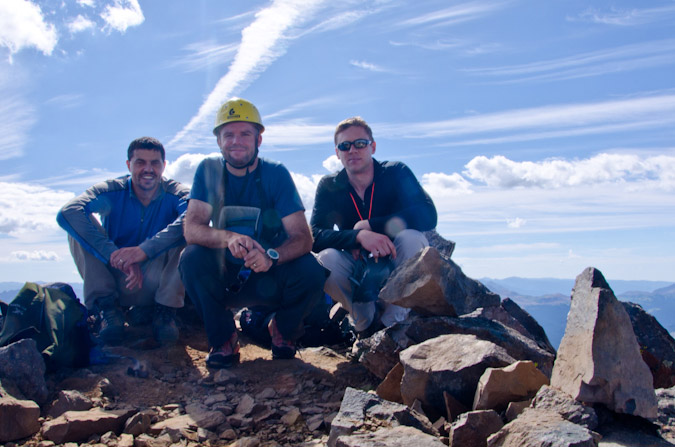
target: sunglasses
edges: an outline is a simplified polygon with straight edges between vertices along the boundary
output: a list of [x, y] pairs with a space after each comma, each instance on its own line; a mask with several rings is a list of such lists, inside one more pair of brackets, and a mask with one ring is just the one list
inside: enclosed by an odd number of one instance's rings
[[237, 280], [233, 284], [228, 287], [226, 287], [226, 291], [230, 293], [238, 293], [242, 289], [244, 285], [251, 275], [251, 269], [242, 265], [237, 275]]
[[350, 141], [344, 141], [337, 145], [337, 149], [341, 151], [345, 152], [350, 150], [352, 145], [357, 149], [362, 149], [369, 145], [373, 141], [366, 139], [357, 139], [352, 142]]

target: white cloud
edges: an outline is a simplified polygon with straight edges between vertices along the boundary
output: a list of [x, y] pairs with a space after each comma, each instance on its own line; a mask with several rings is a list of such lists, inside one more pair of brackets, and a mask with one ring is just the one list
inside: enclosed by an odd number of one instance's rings
[[625, 183], [632, 184], [636, 187], [653, 187], [669, 191], [675, 190], [675, 176], [672, 171], [675, 167], [675, 157], [669, 156], [641, 157], [637, 155], [625, 154], [603, 154], [587, 159], [570, 161], [559, 159], [554, 159], [537, 162], [516, 162], [499, 155], [491, 158], [483, 156], [476, 157], [467, 164], [464, 173], [470, 179], [484, 183], [490, 187], [501, 188], [531, 187], [553, 189], [568, 186], [572, 187], [608, 183]]
[[27, 233], [56, 230], [58, 226], [55, 219], [58, 210], [75, 195], [70, 192], [50, 189], [42, 186], [23, 183], [0, 183], [0, 184], [0, 190], [4, 192], [0, 197], [0, 234], [5, 234], [15, 237]]
[[608, 12], [602, 12], [590, 7], [580, 15], [578, 19], [600, 24], [620, 26], [637, 26], [665, 20], [675, 15], [675, 5], [669, 5], [661, 7], [638, 9], [623, 9], [613, 8]]
[[40, 7], [26, 0], [1, 0], [0, 5], [0, 45], [8, 48], [10, 52], [10, 57], [24, 48], [33, 47], [50, 56], [58, 41], [58, 36], [54, 25], [46, 23]]
[[51, 98], [44, 102], [47, 104], [54, 105], [63, 109], [68, 109], [75, 108], [81, 105], [84, 100], [84, 95], [80, 94], [63, 94]]
[[514, 219], [507, 219], [507, 225], [509, 228], [513, 228], [515, 229], [520, 228], [525, 225], [527, 221], [518, 217]]
[[145, 19], [138, 0], [114, 0], [114, 6], [107, 5], [101, 16], [109, 27], [123, 33], [130, 27], [139, 25], [144, 22]]
[[77, 17], [69, 21], [67, 24], [69, 31], [73, 34], [95, 28], [95, 22], [79, 14]]
[[95, 3], [95, 1], [93, 0], [77, 0], [77, 3], [82, 6], [90, 7], [94, 7]]
[[428, 173], [422, 175], [421, 183], [425, 190], [432, 196], [451, 196], [473, 194], [471, 183], [459, 174], [457, 173], [448, 174], [442, 173]]
[[226, 74], [218, 82], [213, 91], [209, 94], [197, 113], [179, 133], [169, 142], [168, 146], [178, 147], [179, 150], [187, 150], [196, 146], [198, 136], [205, 133], [212, 122], [214, 116], [220, 105], [231, 96], [236, 89], [241, 89], [256, 79], [258, 75], [286, 51], [287, 32], [292, 28], [301, 25], [313, 15], [316, 8], [326, 0], [274, 0], [271, 6], [258, 12], [254, 21], [249, 26], [242, 30], [242, 36], [238, 51]]
[[385, 68], [369, 62], [363, 61], [352, 60], [348, 63], [353, 66], [359, 68], [369, 71], [376, 72], [390, 72], [391, 70]]
[[452, 7], [404, 20], [398, 24], [401, 26], [443, 26], [456, 24], [471, 20], [474, 20], [503, 7], [506, 2], [487, 2], [476, 1], [472, 2], [468, 2], [452, 6]]
[[182, 67], [188, 72], [196, 71], [218, 64], [225, 64], [237, 50], [237, 45], [233, 44], [222, 45], [210, 41], [206, 42], [200, 42], [189, 44], [183, 49], [189, 54], [169, 64], [169, 67]]
[[23, 154], [23, 148], [27, 138], [28, 132], [35, 122], [35, 114], [34, 108], [29, 105], [20, 97], [9, 92], [8, 89], [0, 88], [0, 160], [3, 160], [20, 156]]
[[320, 175], [314, 175], [310, 177], [305, 175], [295, 173], [291, 173], [291, 175], [297, 188], [308, 216], [309, 217], [313, 208], [316, 188], [322, 176]]
[[203, 154], [182, 154], [176, 161], [167, 163], [167, 166], [163, 175], [178, 181], [186, 185], [191, 185], [193, 181], [195, 172], [198, 165], [204, 158], [215, 155], [220, 155], [219, 151], [207, 155]]
[[10, 260], [15, 261], [20, 261], [60, 261], [61, 259], [56, 252], [52, 251], [38, 250], [28, 252], [30, 251], [13, 251], [10, 255]]
[[334, 154], [329, 157], [323, 161], [322, 166], [327, 170], [332, 173], [340, 170], [344, 167], [338, 157]]

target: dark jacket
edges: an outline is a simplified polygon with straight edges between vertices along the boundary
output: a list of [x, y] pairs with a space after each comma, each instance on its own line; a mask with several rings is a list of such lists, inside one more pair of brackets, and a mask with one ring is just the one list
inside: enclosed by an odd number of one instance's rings
[[412, 172], [404, 163], [386, 161], [381, 163], [374, 159], [374, 174], [373, 183], [366, 189], [363, 202], [350, 184], [345, 170], [323, 177], [317, 188], [311, 222], [311, 226], [314, 238], [313, 251], [318, 252], [326, 248], [351, 249], [360, 247], [355, 238], [359, 230], [353, 230], [354, 225], [361, 220], [357, 211], [357, 205], [363, 219], [367, 219], [373, 231], [393, 237], [402, 229], [414, 229], [420, 231], [426, 231], [435, 228], [437, 221], [436, 209], [430, 197], [421, 186]]

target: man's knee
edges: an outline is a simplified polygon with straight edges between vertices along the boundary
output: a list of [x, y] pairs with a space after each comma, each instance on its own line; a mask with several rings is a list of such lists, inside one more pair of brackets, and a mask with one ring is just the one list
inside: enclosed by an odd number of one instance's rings
[[402, 231], [395, 237], [394, 242], [397, 251], [397, 255], [401, 256], [407, 259], [411, 257], [419, 251], [430, 245], [425, 235], [420, 231], [411, 229], [407, 229]]
[[341, 251], [333, 248], [328, 248], [323, 250], [317, 254], [317, 258], [322, 265], [329, 270], [330, 270], [339, 263], [341, 259], [342, 253]]
[[308, 254], [298, 258], [297, 268], [303, 277], [303, 279], [307, 284], [308, 289], [322, 289], [326, 279], [328, 272], [313, 254]]
[[193, 245], [187, 245], [183, 250], [180, 256], [179, 263], [179, 270], [183, 278], [191, 276], [202, 269], [204, 261], [210, 258], [207, 248], [200, 245], [191, 244]]

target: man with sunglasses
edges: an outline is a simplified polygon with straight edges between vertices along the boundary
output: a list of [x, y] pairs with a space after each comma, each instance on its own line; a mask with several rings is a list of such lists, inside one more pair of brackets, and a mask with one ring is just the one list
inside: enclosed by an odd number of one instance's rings
[[407, 316], [407, 309], [376, 302], [378, 290], [355, 296], [358, 287], [366, 287], [365, 276], [359, 270], [380, 260], [380, 265], [391, 260], [394, 268], [429, 244], [422, 232], [435, 228], [437, 221], [436, 209], [430, 197], [423, 189], [410, 169], [401, 162], [379, 162], [372, 157], [377, 148], [370, 126], [360, 117], [351, 117], [339, 123], [334, 134], [335, 152], [344, 167], [341, 171], [323, 177], [317, 188], [311, 223], [314, 238], [313, 251], [317, 252], [321, 262], [331, 273], [323, 289], [347, 312], [354, 328], [361, 337], [369, 336], [376, 330], [402, 320]]
[[311, 253], [312, 236], [304, 214], [304, 207], [288, 170], [281, 164], [259, 157], [258, 150], [264, 129], [257, 107], [246, 100], [235, 98], [224, 103], [218, 111], [213, 131], [222, 156], [205, 158], [197, 167], [184, 222], [184, 234], [188, 245], [182, 254], [179, 267], [186, 290], [204, 322], [210, 349], [206, 361], [208, 367], [227, 368], [239, 362], [239, 345], [232, 309], [248, 306], [261, 306], [272, 312], [268, 324], [273, 358], [290, 359], [296, 355], [295, 341], [304, 333], [303, 321], [324, 295], [325, 271]]

